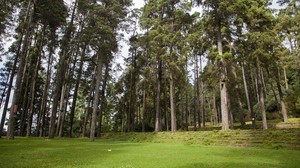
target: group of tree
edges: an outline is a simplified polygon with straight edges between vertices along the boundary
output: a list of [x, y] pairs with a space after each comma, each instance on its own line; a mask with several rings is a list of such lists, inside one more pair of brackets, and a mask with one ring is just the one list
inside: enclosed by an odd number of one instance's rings
[[[8, 125], [7, 137], [12, 140], [15, 135], [24, 136], [46, 136], [50, 138], [66, 136], [89, 136], [91, 141], [100, 136], [103, 131], [167, 131], [188, 130], [191, 126], [195, 131], [209, 122], [214, 125], [221, 125], [223, 130], [233, 129], [236, 121], [240, 121], [240, 127], [246, 128], [246, 122], [251, 122], [251, 128], [257, 128], [257, 121], [262, 121], [262, 129], [268, 129], [267, 119], [281, 119], [286, 123], [289, 116], [300, 117], [300, 61], [299, 56], [300, 3], [296, 0], [279, 0], [280, 10], [275, 10], [270, 7], [272, 1], [260, 0], [145, 0], [145, 5], [140, 9], [131, 9], [132, 0], [75, 0], [71, 1], [55, 0], [30, 0], [18, 1], [6, 1], [0, 12], [0, 36], [6, 39], [9, 35], [15, 39], [7, 51], [3, 49], [7, 42], [1, 43], [3, 66], [0, 72], [0, 104], [3, 109], [0, 131], [0, 137], [3, 132], [4, 124]], [[123, 31], [128, 32], [129, 55], [123, 55], [125, 67], [118, 78], [115, 74], [121, 69], [113, 63], [119, 53]]]

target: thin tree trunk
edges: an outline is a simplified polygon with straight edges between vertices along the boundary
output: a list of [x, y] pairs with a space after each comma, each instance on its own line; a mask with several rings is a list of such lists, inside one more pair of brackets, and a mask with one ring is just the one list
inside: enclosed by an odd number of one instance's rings
[[89, 116], [89, 108], [91, 107], [87, 107], [85, 110], [85, 113], [83, 126], [82, 135], [80, 136], [85, 137], [86, 133], [86, 128]]
[[174, 132], [177, 130], [176, 119], [175, 105], [174, 92], [174, 80], [172, 72], [170, 72], [170, 102], [171, 118], [171, 131]]
[[[200, 91], [199, 95], [201, 95], [200, 98], [200, 107], [202, 122], [203, 127], [205, 127], [206, 118], [205, 113], [205, 107], [204, 102], [205, 104], [204, 89], [204, 83], [202, 78], [201, 76], [199, 83], [200, 84], [199, 88], [200, 86], [199, 91]], [[202, 58], [200, 55], [200, 73], [202, 73], [202, 68], [203, 70], [202, 63]]]
[[46, 136], [45, 135], [46, 117], [47, 102], [48, 96], [48, 91], [50, 83], [51, 77], [51, 67], [53, 60], [52, 56], [54, 51], [53, 50], [53, 45], [51, 45], [49, 53], [48, 63], [47, 70], [47, 74], [46, 81], [45, 85], [43, 89], [43, 93], [41, 107], [41, 116], [42, 116], [41, 120], [40, 137]]
[[214, 121], [214, 125], [218, 125], [219, 124], [218, 121], [218, 115], [216, 103], [216, 98], [215, 91], [213, 91], [213, 97], [212, 102], [213, 100], [212, 104], [213, 102], [213, 109]]
[[250, 113], [251, 116], [252, 128], [255, 128], [256, 127], [255, 118], [255, 114], [253, 110], [252, 101], [251, 97], [250, 97], [251, 95], [249, 93], [249, 89], [246, 75], [244, 65], [242, 62], [242, 71], [243, 81], [246, 97], [248, 109]]
[[195, 58], [194, 73], [194, 131], [198, 130], [197, 129], [197, 116], [199, 109], [199, 97], [198, 92], [199, 94], [198, 88], [199, 90], [198, 85], [198, 60], [196, 55]]
[[[90, 141], [94, 141], [95, 139], [96, 128], [97, 120], [97, 113], [99, 102], [99, 95], [100, 85], [102, 77], [102, 64], [103, 66], [102, 54], [101, 56], [98, 52], [97, 56], [97, 66], [95, 74], [96, 81], [95, 86], [95, 93], [93, 99], [93, 106], [92, 119], [91, 126], [90, 137]], [[97, 51], [99, 52], [101, 51]]]
[[260, 64], [259, 62], [259, 58], [258, 57], [256, 61], [257, 65], [257, 81], [258, 85], [259, 99], [259, 103], [260, 111], [262, 115], [263, 127], [263, 129], [268, 129], [266, 117], [265, 104], [263, 85], [262, 80]]
[[57, 122], [56, 126], [57, 124], [56, 128], [56, 132], [55, 135], [57, 136], [59, 135], [59, 131], [61, 124], [61, 119], [63, 114], [64, 104], [64, 100], [65, 96], [66, 88], [67, 85], [65, 83], [62, 87], [60, 99], [59, 104], [60, 102], [59, 109]]
[[287, 111], [285, 103], [283, 97], [283, 95], [280, 83], [280, 72], [278, 67], [277, 66], [277, 71], [278, 71], [276, 76], [277, 78], [276, 82], [279, 94], [281, 108], [281, 112], [283, 117], [284, 122], [287, 123], [288, 121]]
[[[34, 5], [36, 2], [36, 0], [31, 0], [33, 1], [29, 1], [27, 12], [28, 19], [27, 21], [27, 17], [25, 20], [27, 24], [25, 32], [24, 42], [22, 54], [21, 54], [18, 52], [16, 58], [14, 59], [18, 59], [19, 55], [20, 54], [19, 68], [18, 66], [18, 68], [16, 81], [14, 94], [13, 97], [12, 103], [9, 120], [8, 131], [8, 136], [7, 134], [8, 139], [14, 139], [15, 119], [17, 113], [19, 109], [18, 110], [19, 99], [21, 96], [21, 87], [24, 69], [25, 65], [26, 55], [27, 46], [30, 35], [31, 34], [30, 29], [32, 23], [32, 19], [34, 12]], [[18, 45], [21, 45], [21, 41], [20, 44]]]
[[184, 115], [183, 120], [185, 121], [184, 124], [185, 122], [184, 128], [187, 132], [188, 130], [188, 125], [189, 127], [188, 118], [188, 111], [189, 107], [188, 96], [188, 89], [189, 85], [188, 70], [188, 58], [186, 55], [186, 79], [185, 94], [185, 113], [182, 114]]
[[44, 27], [42, 31], [42, 35], [41, 40], [39, 45], [38, 56], [34, 70], [34, 73], [32, 79], [32, 85], [30, 91], [30, 97], [31, 95], [30, 102], [28, 116], [27, 122], [28, 120], [27, 127], [27, 132], [26, 137], [31, 136], [32, 121], [33, 117], [34, 100], [36, 91], [36, 84], [38, 76], [38, 71], [40, 67], [41, 63], [41, 56], [42, 58], [41, 51], [42, 51], [44, 38], [46, 27]]
[[101, 94], [101, 104], [99, 112], [98, 126], [97, 135], [99, 137], [101, 137], [102, 130], [102, 126], [103, 112], [105, 109], [105, 94], [107, 83], [107, 82], [109, 75], [109, 65], [107, 61], [106, 65], [105, 74], [102, 87]]
[[[260, 102], [259, 99], [259, 89], [257, 77], [258, 74], [256, 74], [255, 81], [255, 89], [257, 101], [259, 103]], [[257, 71], [257, 73], [258, 73], [258, 72]]]
[[[60, 59], [58, 65], [57, 73], [56, 78], [56, 83], [54, 91], [53, 105], [52, 106], [51, 117], [49, 130], [49, 134], [48, 138], [54, 138], [55, 134], [55, 126], [57, 110], [59, 99], [61, 95], [62, 86], [63, 86], [65, 78], [65, 67], [69, 67], [66, 65], [68, 58], [68, 54], [69, 48], [73, 25], [74, 25], [74, 16], [75, 10], [74, 8], [72, 15], [71, 20], [67, 28], [67, 30], [65, 35], [62, 40]], [[74, 7], [75, 9], [76, 7], [76, 2]]]
[[229, 119], [228, 117], [229, 123], [229, 127], [230, 129], [234, 129], [234, 118], [231, 108], [231, 99], [228, 95], [227, 97], [228, 107], [228, 109], [231, 109], [228, 111], [228, 115]]
[[243, 110], [242, 101], [240, 95], [240, 89], [238, 84], [237, 79], [236, 67], [234, 66], [232, 66], [232, 71], [235, 81], [234, 80], [235, 86], [235, 94], [238, 102], [239, 112], [239, 118], [241, 125], [241, 127], [244, 127], [245, 126], [245, 122]]
[[161, 92], [161, 88], [162, 72], [162, 63], [158, 55], [157, 57], [157, 61], [158, 65], [157, 70], [156, 87], [156, 107], [155, 124], [155, 132], [160, 132], [161, 130], [161, 107], [160, 102]]
[[30, 104], [29, 108], [27, 122], [28, 120], [27, 127], [27, 132], [26, 137], [31, 136], [32, 121], [33, 117], [34, 100], [36, 91], [36, 82], [38, 74], [38, 68], [39, 70], [41, 56], [40, 55], [37, 61], [37, 63], [35, 67], [33, 79], [30, 93], [31, 98], [30, 99]]
[[286, 69], [287, 68], [283, 67], [284, 76], [285, 82], [285, 87], [287, 91], [289, 88], [287, 76]]
[[[262, 82], [263, 90], [264, 97], [266, 97], [267, 90], [266, 86], [265, 81], [264, 73], [262, 69], [260, 69], [261, 78]], [[275, 98], [276, 101], [277, 99], [276, 94], [274, 94]], [[275, 92], [274, 90], [273, 94]]]
[[142, 132], [145, 132], [145, 121], [144, 117], [145, 119], [146, 107], [146, 89], [144, 85], [143, 94], [143, 105], [142, 116], [141, 114], [142, 118], [141, 117], [142, 125]]
[[[9, 76], [13, 75], [13, 74], [12, 70], [10, 73], [9, 71], [9, 75], [8, 73], [7, 79], [5, 83], [5, 89], [4, 87], [3, 92], [1, 96], [0, 109], [2, 104], [2, 103], [5, 96], [5, 94], [7, 87], [9, 88], [10, 81], [8, 80], [12, 77]], [[3, 111], [1, 120], [0, 131], [0, 137], [1, 139], [2, 135], [3, 130], [6, 117], [6, 110], [5, 112]], [[10, 93], [8, 93], [7, 91], [6, 99], [9, 99], [10, 97]], [[10, 88], [9, 92], [12, 90]]]
[[65, 92], [63, 102], [61, 118], [59, 130], [58, 137], [63, 137], [63, 132], [65, 117], [67, 109], [69, 94], [70, 93], [69, 90], [70, 84], [66, 84]]
[[83, 65], [84, 63], [84, 59], [86, 47], [86, 45], [84, 45], [81, 55], [79, 68], [77, 73], [78, 73], [76, 80], [75, 88], [74, 91], [72, 104], [71, 108], [70, 119], [70, 129], [69, 136], [72, 137], [73, 130], [74, 118], [76, 104], [77, 100], [78, 92], [79, 87], [82, 74]]

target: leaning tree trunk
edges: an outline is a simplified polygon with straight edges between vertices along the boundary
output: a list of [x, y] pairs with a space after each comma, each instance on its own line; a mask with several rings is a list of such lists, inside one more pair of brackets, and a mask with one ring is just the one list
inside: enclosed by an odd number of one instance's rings
[[263, 91], [264, 92], [261, 73], [262, 72], [261, 69], [260, 64], [258, 56], [256, 61], [257, 67], [257, 81], [258, 87], [259, 99], [259, 103], [260, 111], [262, 115], [263, 127], [263, 129], [268, 129], [266, 117], [265, 102], [264, 95]]
[[[11, 71], [10, 73], [9, 71], [5, 84], [5, 86], [1, 95], [1, 99], [0, 106], [1, 107], [3, 100], [4, 99], [6, 90], [8, 86], [9, 78], [10, 80], [10, 75], [12, 75]], [[4, 124], [6, 117], [6, 112], [4, 113], [3, 111], [2, 115], [0, 129], [0, 138], [1, 138], [4, 125]], [[8, 93], [7, 94], [8, 96]], [[9, 100], [9, 97], [8, 98]]]
[[[27, 11], [28, 21], [27, 18], [25, 20], [27, 24], [25, 31], [25, 35], [24, 40], [23, 50], [21, 54], [18, 51], [16, 58], [14, 59], [18, 59], [19, 56], [18, 55], [20, 54], [19, 66], [18, 68], [14, 94], [13, 97], [11, 109], [10, 113], [8, 129], [7, 136], [8, 139], [14, 139], [15, 120], [16, 114], [18, 111], [19, 98], [21, 97], [21, 87], [24, 69], [25, 65], [26, 55], [27, 46], [30, 35], [31, 34], [30, 29], [34, 12], [34, 5], [36, 2], [36, 0], [33, 0], [29, 2]], [[21, 45], [21, 44], [22, 43], [18, 44]]]

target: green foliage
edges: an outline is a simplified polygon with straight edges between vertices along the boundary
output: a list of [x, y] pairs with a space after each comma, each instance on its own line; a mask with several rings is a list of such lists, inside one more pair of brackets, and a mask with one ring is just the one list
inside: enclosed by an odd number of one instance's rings
[[67, 9], [65, 5], [63, 0], [38, 0], [36, 5], [35, 6], [35, 18], [37, 21], [41, 21], [43, 24], [48, 25], [53, 29], [55, 29], [61, 26], [66, 23], [67, 11]]

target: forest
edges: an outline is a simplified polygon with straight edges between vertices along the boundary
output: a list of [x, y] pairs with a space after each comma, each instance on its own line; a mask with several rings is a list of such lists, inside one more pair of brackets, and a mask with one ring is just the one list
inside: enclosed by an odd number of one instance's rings
[[[0, 104], [2, 113], [0, 135], [12, 140], [16, 136], [30, 136], [54, 138], [59, 137], [89, 137], [92, 142], [104, 133], [111, 132], [125, 132], [198, 131], [207, 127], [214, 127], [225, 131], [235, 129], [269, 129], [269, 120], [278, 120], [288, 124], [289, 118], [300, 118], [300, 2], [296, 0], [219, 0], [144, 0], [143, 8], [134, 8], [132, 0], [0, 0], [0, 52], [1, 56], [0, 83]], [[128, 51], [124, 52], [124, 46], [129, 46]]]

